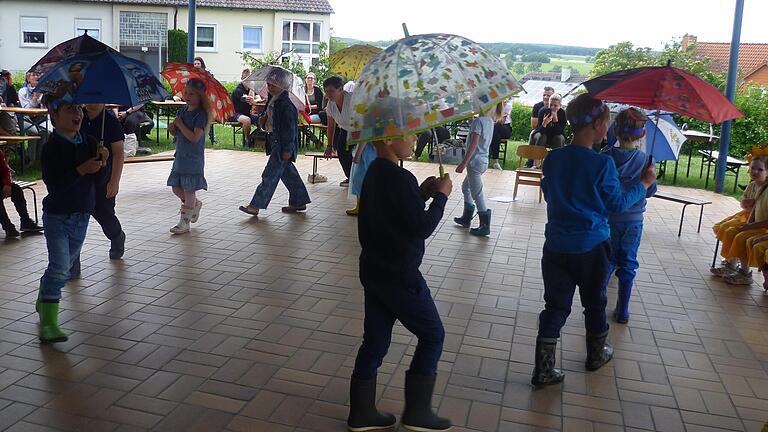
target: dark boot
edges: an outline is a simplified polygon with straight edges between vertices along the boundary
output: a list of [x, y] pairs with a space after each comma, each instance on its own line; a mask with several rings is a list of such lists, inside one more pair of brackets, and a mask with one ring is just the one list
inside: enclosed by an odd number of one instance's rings
[[350, 410], [347, 424], [349, 432], [359, 432], [389, 430], [393, 429], [397, 422], [395, 416], [391, 414], [378, 412], [375, 405], [377, 379], [363, 380], [352, 378], [350, 385]]
[[488, 209], [484, 212], [478, 212], [478, 216], [480, 223], [479, 227], [470, 230], [470, 234], [476, 236], [489, 236], [490, 232], [491, 213], [492, 213], [491, 209]]
[[43, 231], [43, 227], [37, 225], [34, 221], [30, 219], [26, 219], [21, 222], [20, 228], [21, 232], [39, 232]]
[[595, 371], [610, 361], [613, 355], [613, 349], [611, 345], [606, 342], [608, 331], [607, 331], [599, 335], [593, 335], [587, 334], [586, 338], [587, 358], [585, 366], [588, 371]]
[[632, 288], [632, 284], [626, 284], [619, 281], [618, 294], [616, 305], [614, 313], [614, 318], [617, 323], [624, 324], [628, 322], [629, 315], [628, 310], [628, 305], [631, 294]]
[[109, 251], [109, 259], [113, 260], [121, 259], [124, 254], [125, 248], [125, 244], [126, 236], [124, 232], [121, 232], [118, 238], [111, 242], [111, 247]]
[[432, 410], [431, 403], [436, 377], [437, 376], [423, 376], [412, 374], [410, 371], [406, 372], [405, 391], [405, 407], [401, 421], [403, 427], [409, 431], [424, 432], [448, 431], [453, 428], [450, 420], [436, 416]]
[[465, 228], [469, 228], [471, 225], [471, 221], [473, 217], [475, 208], [476, 207], [472, 204], [464, 202], [464, 208], [463, 213], [461, 217], [454, 218], [455, 223]]
[[5, 234], [6, 238], [16, 238], [20, 236], [19, 232], [13, 224], [11, 224], [11, 225], [3, 227]]
[[51, 302], [43, 302], [39, 301], [36, 305], [36, 309], [38, 312], [40, 321], [39, 338], [42, 343], [54, 343], [67, 341], [68, 337], [58, 326], [59, 301]]
[[557, 339], [553, 339], [537, 338], [535, 352], [535, 366], [531, 382], [533, 386], [540, 387], [561, 383], [564, 379], [564, 373], [559, 369], [555, 369]]

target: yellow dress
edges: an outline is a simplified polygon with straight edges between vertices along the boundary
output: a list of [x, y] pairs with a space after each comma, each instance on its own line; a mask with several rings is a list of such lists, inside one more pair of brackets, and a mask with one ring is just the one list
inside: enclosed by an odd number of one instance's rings
[[[723, 242], [723, 249], [730, 249], [730, 241], [726, 246], [726, 236], [725, 234], [728, 229], [740, 226], [747, 222], [751, 211], [745, 210], [741, 210], [741, 211], [724, 219], [713, 226], [714, 233], [717, 239]], [[741, 200], [750, 199], [756, 199], [758, 189], [754, 182], [750, 182], [742, 195]]]
[[[752, 250], [753, 240], [768, 233], [768, 229], [763, 228], [759, 229], [755, 229], [739, 232], [738, 226], [733, 226], [724, 230], [722, 256], [727, 259], [735, 259], [748, 260], [753, 252], [759, 252]], [[768, 193], [758, 193], [757, 199], [751, 215], [750, 222], [762, 222], [768, 220]]]

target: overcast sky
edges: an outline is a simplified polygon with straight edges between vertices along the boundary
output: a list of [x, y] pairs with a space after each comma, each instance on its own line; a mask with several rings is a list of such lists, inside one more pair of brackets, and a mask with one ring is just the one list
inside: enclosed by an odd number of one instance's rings
[[[731, 40], [735, 0], [540, 0], [471, 0], [329, 0], [336, 12], [331, 19], [331, 26], [335, 36], [367, 40], [389, 40], [403, 37], [401, 23], [405, 21], [411, 34], [440, 32], [457, 34], [479, 42], [544, 43], [602, 48], [617, 42], [628, 40], [639, 46], [648, 46], [655, 49], [661, 48], [665, 42], [687, 33], [698, 36], [699, 41], [716, 42], [727, 42]], [[741, 42], [768, 42], [766, 23], [768, 16], [768, 0], [745, 0], [744, 16]]]

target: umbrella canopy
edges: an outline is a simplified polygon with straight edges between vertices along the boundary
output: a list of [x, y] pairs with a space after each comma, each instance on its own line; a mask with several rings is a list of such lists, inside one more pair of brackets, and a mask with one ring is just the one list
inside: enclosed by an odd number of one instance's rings
[[72, 56], [58, 63], [41, 77], [35, 91], [63, 96], [68, 93], [72, 98], [73, 103], [80, 104], [95, 103], [110, 103], [127, 106], [136, 106], [154, 100], [163, 100], [169, 96], [167, 92], [147, 64], [112, 50], [94, 54]]
[[469, 117], [477, 113], [491, 108], [517, 91], [521, 87], [499, 58], [490, 54], [477, 44], [463, 37], [445, 34], [412, 35], [401, 39], [374, 57], [362, 71], [351, 99], [353, 110], [351, 121], [352, 127], [349, 144], [377, 139], [402, 138], [428, 130], [436, 126]]
[[329, 57], [330, 72], [352, 79], [357, 79], [365, 66], [375, 55], [382, 51], [382, 49], [371, 45], [363, 44], [356, 44], [338, 51]]
[[227, 121], [235, 115], [235, 111], [229, 93], [225, 87], [208, 72], [202, 69], [194, 67], [192, 63], [181, 63], [174, 62], [166, 64], [161, 74], [170, 84], [172, 92], [176, 95], [181, 96], [186, 85], [190, 79], [197, 79], [203, 82], [206, 87], [206, 94], [210, 101], [214, 116], [215, 121], [223, 123]]
[[296, 107], [298, 111], [304, 111], [306, 106], [306, 95], [303, 80], [288, 70], [279, 66], [269, 65], [255, 71], [243, 81], [244, 85], [253, 90], [263, 98], [266, 99], [268, 95], [267, 84], [272, 84], [288, 92], [291, 100]]
[[[653, 160], [657, 161], [670, 160], [677, 160], [679, 156], [679, 152], [686, 139], [685, 135], [680, 131], [670, 114], [660, 114], [657, 121], [656, 115], [648, 115], [645, 123], [646, 135], [640, 142], [640, 149], [647, 153], [652, 150]], [[611, 126], [608, 135], [608, 142], [610, 146], [618, 145], [618, 141]]]
[[666, 65], [668, 66], [644, 67], [610, 73], [587, 81], [582, 84], [594, 98], [629, 104], [648, 109], [670, 111], [711, 123], [721, 123], [728, 120], [744, 116], [719, 90], [692, 73]]
[[117, 52], [109, 46], [88, 35], [87, 32], [83, 35], [63, 42], [53, 48], [46, 54], [34, 65], [27, 71], [43, 75], [58, 63], [76, 55], [89, 54], [95, 54], [107, 51]]

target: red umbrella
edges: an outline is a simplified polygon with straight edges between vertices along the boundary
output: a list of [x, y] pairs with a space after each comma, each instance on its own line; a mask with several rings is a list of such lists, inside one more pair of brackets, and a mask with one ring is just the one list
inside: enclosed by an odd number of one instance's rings
[[732, 119], [744, 116], [719, 90], [694, 74], [671, 66], [643, 67], [610, 73], [582, 83], [594, 98], [622, 103], [659, 111], [670, 111], [711, 123], [717, 124]]
[[185, 87], [187, 82], [191, 79], [197, 79], [202, 81], [206, 86], [206, 93], [211, 102], [211, 106], [214, 111], [214, 117], [217, 122], [225, 122], [234, 116], [235, 112], [229, 93], [223, 85], [208, 72], [189, 63], [168, 63], [160, 74], [168, 81], [174, 94], [181, 96]]

